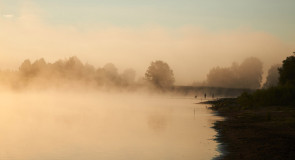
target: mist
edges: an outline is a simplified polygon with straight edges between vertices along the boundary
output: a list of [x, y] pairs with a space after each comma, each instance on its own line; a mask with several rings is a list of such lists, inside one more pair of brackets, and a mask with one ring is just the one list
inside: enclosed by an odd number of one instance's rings
[[207, 75], [207, 79], [205, 81], [201, 82], [196, 82], [192, 85], [199, 86], [223, 87], [228, 88], [243, 88], [256, 89], [260, 88], [262, 81], [263, 70], [263, 66], [262, 62], [258, 58], [252, 57], [248, 58], [246, 58], [241, 64], [235, 63], [231, 63], [233, 64], [229, 67], [213, 67]]
[[59, 158], [67, 160], [75, 160], [86, 158], [91, 160], [100, 159], [127, 160], [131, 158], [151, 160], [152, 159], [169, 159], [185, 157], [187, 159], [196, 159], [196, 157], [204, 159], [209, 159], [219, 153], [215, 150], [216, 142], [208, 139], [215, 135], [215, 131], [210, 127], [214, 121], [221, 118], [211, 115], [211, 111], [207, 110], [204, 106], [199, 106], [196, 111], [197, 117], [194, 117], [193, 108], [197, 108], [191, 99], [169, 97], [165, 96], [140, 94], [136, 93], [105, 92], [85, 90], [78, 91], [68, 90], [33, 90], [20, 92], [0, 90], [1, 101], [0, 116], [0, 138], [1, 142], [0, 147], [0, 159], [28, 159], [32, 160], [45, 159], [54, 159]]
[[263, 84], [263, 88], [267, 88], [277, 86], [279, 82], [279, 70], [278, 70], [281, 66], [281, 64], [275, 64], [273, 65], [269, 68], [266, 80], [267, 81]]
[[[88, 0], [84, 1], [32, 0], [0, 0], [0, 159], [35, 160], [50, 160], [54, 159], [73, 160], [161, 160], [173, 160], [218, 159], [235, 153], [241, 159], [257, 154], [271, 153], [268, 157], [278, 153], [286, 157], [293, 154], [294, 147], [290, 145], [290, 155], [282, 151], [289, 146], [293, 130], [294, 109], [289, 106], [283, 107], [288, 104], [294, 104], [294, 56], [289, 56], [294, 50], [294, 9], [294, 2], [289, 1], [285, 3], [265, 0], [259, 2], [253, 1], [229, 1], [175, 0], [171, 1], [117, 0], [102, 1]], [[279, 148], [279, 152], [268, 151]], [[269, 137], [275, 141], [268, 141]]]
[[82, 63], [78, 58], [74, 56], [67, 59], [62, 60], [58, 60], [53, 63], [48, 63], [42, 58], [32, 62], [28, 59], [23, 62], [20, 66], [18, 70], [12, 70], [0, 71], [0, 84], [4, 87], [9, 88], [14, 90], [33, 89], [47, 89], [54, 88], [56, 89], [61, 88], [65, 89], [67, 88], [104, 89], [119, 88], [132, 89], [135, 85], [135, 80], [136, 72], [132, 69], [127, 69], [120, 73], [114, 64], [108, 63], [101, 68], [97, 68], [87, 63]]
[[58, 59], [62, 59], [73, 56], [77, 56], [84, 62], [95, 65], [93, 67], [101, 67], [110, 62], [116, 65], [117, 69], [121, 72], [127, 68], [132, 68], [136, 71], [137, 75], [143, 75], [150, 62], [156, 60], [164, 60], [170, 65], [174, 72], [176, 81], [175, 83], [179, 85], [187, 85], [192, 83], [192, 81], [203, 81], [210, 69], [216, 66], [227, 66], [233, 62], [239, 62], [248, 57], [254, 56], [260, 59], [264, 65], [264, 73], [267, 73], [267, 69], [273, 64], [281, 62], [294, 48], [294, 46], [267, 32], [242, 27], [220, 31], [213, 31], [200, 26], [190, 25], [185, 25], [178, 27], [170, 27], [151, 24], [135, 27], [122, 27], [105, 24], [96, 24], [80, 27], [69, 25], [62, 25], [52, 24], [48, 22], [43, 14], [42, 9], [35, 5], [25, 3], [22, 7], [18, 15], [6, 15], [0, 16], [0, 68], [14, 70], [26, 59], [36, 60], [42, 58], [46, 59], [48, 62], [53, 63]]

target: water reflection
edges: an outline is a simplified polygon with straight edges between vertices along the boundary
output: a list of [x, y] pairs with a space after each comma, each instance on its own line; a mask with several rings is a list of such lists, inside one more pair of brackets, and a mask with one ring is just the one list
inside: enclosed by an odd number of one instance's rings
[[78, 160], [82, 159], [93, 160], [123, 160], [138, 159], [147, 160], [170, 159], [183, 159], [187, 160], [196, 159], [210, 159], [219, 153], [216, 151], [217, 145], [212, 139], [216, 133], [211, 127], [213, 122], [218, 118], [202, 105], [196, 105], [194, 99], [183, 98], [151, 97], [140, 95], [104, 94], [100, 93], [48, 93], [27, 93], [23, 94], [7, 93], [0, 93], [2, 98], [0, 110], [0, 159], [35, 160], [59, 159], [68, 160]]

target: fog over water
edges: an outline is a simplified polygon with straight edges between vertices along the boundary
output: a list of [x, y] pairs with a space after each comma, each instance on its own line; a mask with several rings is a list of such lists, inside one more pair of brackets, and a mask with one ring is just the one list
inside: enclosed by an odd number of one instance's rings
[[210, 110], [207, 110], [205, 105], [194, 104], [199, 101], [189, 97], [184, 97], [152, 95], [133, 93], [105, 93], [94, 91], [82, 91], [78, 92], [66, 91], [39, 91], [7, 92], [1, 91], [0, 126], [0, 159], [17, 159], [21, 160], [58, 159], [72, 160], [79, 159], [106, 159], [110, 160], [115, 159], [145, 159], [149, 160], [158, 159], [210, 159], [220, 154], [217, 151], [217, 143], [213, 140], [216, 133], [211, 127], [216, 120], [220, 119], [212, 114]]
[[73, 0], [0, 0], [0, 160], [174, 160], [203, 160], [211, 159], [219, 155], [217, 143], [214, 139], [217, 133], [212, 127], [214, 122], [223, 118], [217, 116], [204, 104], [199, 104], [201, 100], [225, 97], [235, 97], [244, 92], [251, 92], [262, 87], [266, 88], [277, 85], [279, 74], [277, 69], [285, 58], [295, 51], [294, 9], [295, 3], [290, 1], [279, 2], [263, 0], [259, 1], [244, 1], [160, 0], [136, 0], [107, 0]]

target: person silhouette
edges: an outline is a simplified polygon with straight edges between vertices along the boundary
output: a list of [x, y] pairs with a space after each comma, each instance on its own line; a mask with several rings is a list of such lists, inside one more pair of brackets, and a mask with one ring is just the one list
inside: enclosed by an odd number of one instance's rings
[[206, 100], [206, 94], [205, 92], [204, 97]]

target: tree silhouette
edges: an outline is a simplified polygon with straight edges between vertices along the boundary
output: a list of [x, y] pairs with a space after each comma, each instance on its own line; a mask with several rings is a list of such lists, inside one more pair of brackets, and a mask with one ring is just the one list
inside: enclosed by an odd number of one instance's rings
[[245, 59], [240, 65], [236, 63], [233, 63], [231, 67], [223, 67], [225, 68], [217, 67], [211, 69], [207, 76], [207, 85], [210, 86], [220, 87], [239, 88], [249, 88], [256, 89], [260, 87], [260, 85], [262, 78], [262, 63], [259, 59], [254, 57], [250, 57], [250, 58]]
[[22, 75], [22, 76], [26, 77], [31, 75], [32, 65], [30, 61], [31, 60], [26, 59], [21, 65], [19, 68], [19, 70]]
[[278, 69], [281, 65], [279, 64], [278, 64], [271, 66], [272, 67], [268, 70], [268, 74], [266, 80], [266, 81], [263, 86], [263, 88], [267, 88], [276, 86], [277, 84], [278, 86], [279, 78], [279, 73]]
[[295, 85], [295, 58], [294, 56], [290, 56], [286, 58], [283, 62], [283, 64], [281, 68], [279, 68], [279, 73], [280, 75], [279, 80], [279, 84], [283, 85], [288, 84], [290, 84]]
[[262, 62], [257, 58], [255, 57], [249, 57], [251, 58], [246, 58], [242, 63], [239, 68], [239, 77], [240, 87], [243, 88], [250, 88], [255, 89], [260, 88], [260, 84], [262, 80], [263, 66]]
[[154, 85], [158, 88], [163, 89], [167, 89], [173, 85], [175, 80], [174, 77], [173, 71], [172, 71], [167, 63], [157, 60], [159, 61], [151, 62], [151, 64], [148, 68], [145, 74], [145, 78]]

